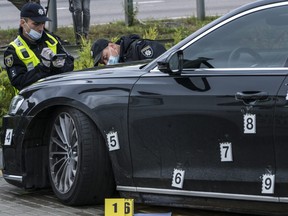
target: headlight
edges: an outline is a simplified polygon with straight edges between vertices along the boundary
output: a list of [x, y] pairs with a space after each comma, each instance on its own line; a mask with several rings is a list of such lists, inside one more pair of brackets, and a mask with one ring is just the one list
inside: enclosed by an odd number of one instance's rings
[[24, 100], [24, 98], [20, 95], [15, 95], [17, 96], [13, 97], [12, 101], [11, 101], [8, 114], [13, 115], [15, 115], [22, 104]]

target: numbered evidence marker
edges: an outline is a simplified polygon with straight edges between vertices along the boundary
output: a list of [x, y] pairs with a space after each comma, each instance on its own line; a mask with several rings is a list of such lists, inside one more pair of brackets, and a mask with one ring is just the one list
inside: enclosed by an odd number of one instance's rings
[[184, 170], [176, 169], [174, 169], [172, 180], [172, 187], [183, 188], [183, 184], [184, 180], [185, 172]]
[[109, 151], [112, 151], [120, 149], [120, 147], [118, 137], [118, 133], [114, 131], [109, 132], [106, 136], [107, 136], [107, 141], [109, 149]]
[[265, 194], [274, 194], [274, 189], [275, 179], [275, 175], [269, 174], [264, 174], [262, 177], [262, 193]]
[[256, 115], [254, 114], [244, 114], [244, 133], [247, 134], [252, 134], [256, 133]]
[[220, 148], [221, 162], [229, 162], [233, 161], [232, 152], [232, 144], [230, 142], [226, 142], [224, 143], [220, 143]]
[[7, 129], [6, 131], [4, 145], [11, 145], [13, 132], [13, 129]]
[[106, 199], [105, 200], [105, 216], [133, 216], [134, 214], [134, 200], [132, 199], [117, 198], [117, 199], [108, 198]]

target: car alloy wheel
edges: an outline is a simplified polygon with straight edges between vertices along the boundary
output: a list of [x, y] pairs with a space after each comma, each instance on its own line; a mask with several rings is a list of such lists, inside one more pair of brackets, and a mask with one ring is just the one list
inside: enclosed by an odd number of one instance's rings
[[78, 139], [78, 133], [76, 129], [75, 124], [72, 117], [67, 113], [61, 113], [57, 118], [54, 123], [51, 135], [51, 140], [49, 148], [49, 164], [51, 172], [53, 183], [57, 190], [61, 193], [67, 193], [71, 188], [75, 180], [76, 175], [78, 171], [78, 156], [79, 152]]
[[56, 196], [64, 203], [69, 205], [96, 204], [102, 204], [105, 198], [111, 196], [115, 190], [115, 183], [107, 147], [101, 134], [93, 121], [89, 117], [79, 110], [69, 107], [62, 107], [55, 110], [53, 116], [51, 123], [48, 128], [49, 139], [48, 144], [49, 153], [48, 172], [52, 188]]

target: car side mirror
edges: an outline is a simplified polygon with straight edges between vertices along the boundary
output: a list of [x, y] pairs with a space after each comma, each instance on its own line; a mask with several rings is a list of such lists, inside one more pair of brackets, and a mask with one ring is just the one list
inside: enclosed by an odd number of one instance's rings
[[167, 73], [178, 74], [182, 72], [183, 66], [183, 52], [182, 50], [178, 50], [176, 51], [171, 53], [166, 59], [158, 61], [157, 63], [158, 65], [158, 69], [162, 72]]

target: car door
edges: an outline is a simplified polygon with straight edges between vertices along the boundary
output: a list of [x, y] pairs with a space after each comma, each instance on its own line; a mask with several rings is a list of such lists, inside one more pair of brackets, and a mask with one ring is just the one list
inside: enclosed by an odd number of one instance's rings
[[275, 119], [274, 123], [275, 127], [275, 144], [276, 166], [276, 193], [280, 196], [279, 200], [282, 202], [288, 202], [288, 162], [287, 158], [288, 148], [288, 141], [287, 143], [288, 138], [287, 134], [288, 128], [288, 114], [287, 110], [288, 104], [288, 78], [286, 78], [281, 87], [279, 91], [278, 96], [276, 102], [275, 115]]
[[143, 77], [135, 86], [130, 106], [130, 132], [134, 174], [137, 185], [141, 187], [171, 188], [175, 187], [191, 191], [203, 191], [242, 194], [254, 194], [269, 193], [262, 189], [262, 183], [261, 178], [269, 177], [273, 178], [275, 174], [275, 164], [273, 138], [273, 119], [275, 99], [280, 85], [283, 81], [283, 76], [270, 76], [271, 71], [235, 71], [233, 76], [226, 72], [213, 70], [213, 74], [202, 75], [208, 71], [199, 70], [200, 75], [193, 71], [188, 71], [183, 75], [175, 77], [163, 76], [156, 77], [151, 76]]
[[201, 196], [240, 199], [277, 201], [277, 193], [275, 193], [275, 183], [276, 171], [273, 127], [275, 103], [277, 99], [277, 94], [287, 74], [286, 64], [287, 54], [287, 40], [283, 35], [287, 34], [287, 24], [283, 22], [283, 17], [287, 17], [287, 3], [282, 3], [286, 5], [273, 4], [251, 10], [233, 17], [220, 23], [193, 39], [181, 48], [183, 50], [184, 66], [182, 73], [177, 75], [165, 74], [156, 70], [140, 78], [132, 90], [129, 108], [129, 132], [133, 166], [133, 174], [135, 185], [144, 192], [150, 188], [155, 188], [154, 193], [183, 194], [193, 196]]

